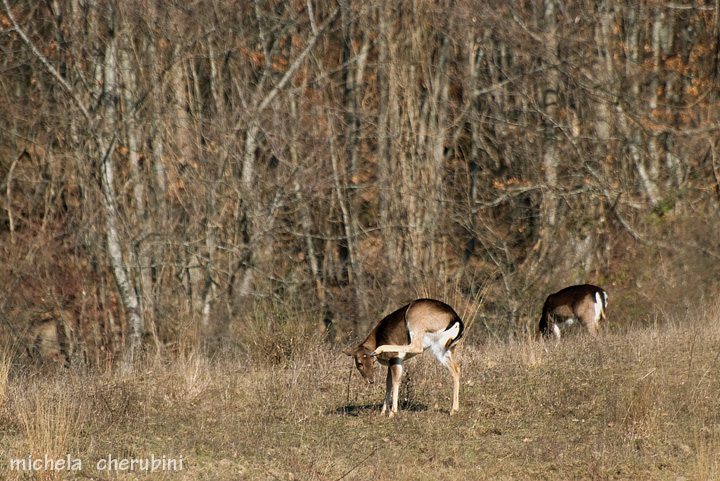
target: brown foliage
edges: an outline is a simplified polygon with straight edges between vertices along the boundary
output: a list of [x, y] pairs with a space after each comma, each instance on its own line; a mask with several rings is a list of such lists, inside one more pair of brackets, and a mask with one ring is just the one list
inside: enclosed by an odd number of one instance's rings
[[[258, 302], [282, 305], [286, 313], [301, 306], [318, 320], [335, 321], [340, 336], [358, 336], [370, 323], [427, 285], [451, 285], [467, 299], [486, 287], [486, 301], [479, 315], [485, 337], [508, 338], [532, 330], [545, 295], [567, 285], [590, 281], [608, 290], [617, 326], [651, 322], [655, 313], [693, 304], [717, 291], [720, 246], [712, 228], [718, 217], [718, 103], [715, 58], [717, 12], [658, 4], [569, 4], [556, 11], [550, 2], [513, 5], [492, 1], [394, 3], [273, 2], [176, 5], [109, 1], [94, 6], [63, 1], [31, 7], [14, 1], [1, 14], [0, 53], [7, 63], [0, 74], [0, 271], [0, 312], [7, 341], [31, 321], [19, 313], [68, 312], [71, 343], [91, 362], [116, 356], [139, 327], [145, 347], [221, 344]], [[247, 336], [239, 336], [245, 348], [253, 344]]]

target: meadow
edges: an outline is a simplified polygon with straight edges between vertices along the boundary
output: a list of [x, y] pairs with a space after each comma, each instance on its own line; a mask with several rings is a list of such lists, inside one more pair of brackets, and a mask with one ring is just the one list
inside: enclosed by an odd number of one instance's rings
[[[449, 373], [428, 354], [407, 362], [399, 415], [392, 420], [379, 415], [385, 384], [365, 385], [340, 346], [331, 347], [317, 340], [315, 331], [307, 329], [286, 355], [274, 358], [231, 349], [210, 359], [188, 348], [171, 355], [149, 355], [132, 370], [73, 367], [50, 369], [25, 366], [7, 352], [0, 361], [0, 478], [10, 480], [136, 480], [215, 480], [219, 479], [306, 480], [566, 479], [703, 480], [720, 478], [720, 363], [720, 307], [714, 306], [687, 313], [685, 318], [659, 318], [655, 325], [622, 329], [614, 326], [598, 340], [581, 334], [567, 336], [562, 342], [525, 340], [479, 343], [469, 340], [458, 347], [457, 357], [463, 368], [460, 413], [450, 417], [451, 386]], [[182, 469], [141, 469], [147, 459], [182, 460]], [[11, 469], [11, 460], [41, 459], [42, 469]], [[45, 459], [70, 459], [62, 470], [45, 469]], [[122, 461], [137, 461], [133, 470], [123, 468]], [[82, 469], [66, 469], [79, 459]]]

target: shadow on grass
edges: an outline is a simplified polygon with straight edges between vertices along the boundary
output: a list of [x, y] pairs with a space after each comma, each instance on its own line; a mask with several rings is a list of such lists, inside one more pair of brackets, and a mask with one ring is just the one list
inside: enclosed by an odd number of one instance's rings
[[[354, 416], [359, 416], [368, 413], [372, 413], [379, 414], [382, 408], [382, 403], [375, 403], [371, 404], [347, 404], [331, 410], [327, 413], [331, 415]], [[423, 404], [405, 401], [407, 402], [398, 402], [398, 411], [421, 412], [425, 412], [429, 410], [428, 406]]]

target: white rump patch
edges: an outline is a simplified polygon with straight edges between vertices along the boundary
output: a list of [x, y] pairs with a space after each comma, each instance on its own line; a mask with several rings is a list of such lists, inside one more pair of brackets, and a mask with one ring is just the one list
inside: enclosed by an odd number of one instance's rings
[[447, 367], [446, 360], [447, 351], [446, 346], [459, 335], [460, 329], [460, 323], [456, 322], [448, 329], [431, 333], [426, 333], [423, 339], [423, 349], [428, 350], [445, 366]]
[[603, 307], [603, 299], [601, 299], [601, 295], [600, 292], [596, 292], [595, 295], [595, 321], [598, 322], [601, 318], [602, 311]]

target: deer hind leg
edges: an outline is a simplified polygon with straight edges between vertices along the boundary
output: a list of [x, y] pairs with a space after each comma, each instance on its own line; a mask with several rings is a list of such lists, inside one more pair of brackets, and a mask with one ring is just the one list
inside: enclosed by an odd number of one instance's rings
[[599, 323], [602, 313], [602, 305], [597, 302], [597, 300], [591, 304], [587, 305], [578, 313], [578, 317], [580, 318], [582, 323], [590, 334], [594, 336], [597, 336], [599, 332]]
[[597, 319], [593, 318], [591, 318], [588, 323], [587, 321], [586, 327], [589, 333], [593, 336], [597, 336], [599, 332], [599, 325]]
[[384, 353], [413, 354], [420, 354], [424, 351], [423, 342], [424, 333], [419, 333], [417, 334], [411, 334], [411, 343], [406, 345], [394, 345], [388, 344], [377, 347], [371, 355], [374, 356]]
[[443, 362], [450, 372], [453, 383], [453, 397], [452, 408], [449, 415], [453, 415], [459, 411], [459, 396], [460, 378], [461, 370], [459, 364], [452, 358], [452, 351], [447, 351]]

